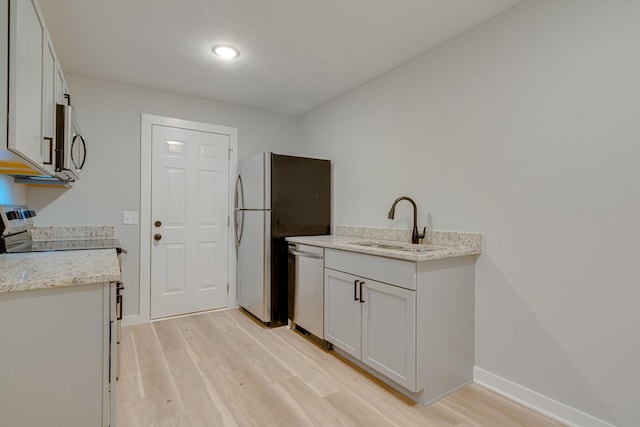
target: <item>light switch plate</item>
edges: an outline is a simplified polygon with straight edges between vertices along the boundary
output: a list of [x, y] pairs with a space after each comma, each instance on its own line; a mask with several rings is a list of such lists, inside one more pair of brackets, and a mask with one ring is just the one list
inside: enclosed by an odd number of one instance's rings
[[124, 211], [123, 214], [123, 224], [132, 225], [137, 225], [139, 222], [139, 212], [135, 211]]

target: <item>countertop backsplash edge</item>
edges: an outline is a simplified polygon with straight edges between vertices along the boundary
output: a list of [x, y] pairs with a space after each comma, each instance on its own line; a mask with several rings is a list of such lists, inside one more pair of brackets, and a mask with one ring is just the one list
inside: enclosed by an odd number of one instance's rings
[[36, 226], [30, 230], [31, 236], [34, 241], [58, 240], [105, 239], [115, 239], [115, 225], [83, 225], [81, 226]]
[[[385, 240], [401, 242], [411, 242], [412, 229], [353, 226], [337, 225], [335, 231], [335, 235], [373, 239], [376, 240]], [[426, 236], [422, 243], [425, 244], [460, 247], [473, 248], [481, 251], [483, 246], [483, 238], [482, 233], [476, 232], [442, 231], [444, 230], [427, 230]]]

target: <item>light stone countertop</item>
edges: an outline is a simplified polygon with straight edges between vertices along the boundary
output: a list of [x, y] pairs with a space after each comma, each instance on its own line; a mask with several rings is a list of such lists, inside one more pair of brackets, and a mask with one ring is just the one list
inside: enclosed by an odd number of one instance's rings
[[[377, 230], [373, 229], [358, 228], [356, 233], [332, 235], [306, 236], [295, 236], [285, 238], [289, 242], [379, 256], [417, 262], [471, 255], [477, 255], [482, 253], [482, 237], [480, 233], [465, 233], [430, 231], [426, 240], [427, 244], [414, 245], [407, 241], [400, 241], [387, 234], [376, 234]], [[404, 247], [425, 248], [434, 249], [426, 252], [409, 252], [400, 250], [362, 246], [356, 245], [357, 242], [377, 242], [385, 244], [400, 245]], [[389, 237], [384, 240], [380, 237]], [[339, 226], [338, 230], [342, 231]]]
[[83, 285], [121, 281], [121, 274], [115, 248], [94, 250], [61, 251], [6, 254], [0, 254], [0, 293], [9, 292]]

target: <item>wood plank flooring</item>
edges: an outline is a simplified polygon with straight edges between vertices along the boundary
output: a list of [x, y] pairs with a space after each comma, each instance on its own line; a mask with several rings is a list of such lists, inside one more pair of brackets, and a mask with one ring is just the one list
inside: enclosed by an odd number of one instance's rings
[[267, 329], [238, 310], [229, 310], [172, 319], [153, 323], [123, 328], [121, 372], [117, 393], [117, 427], [279, 426], [350, 426], [500, 427], [522, 426], [535, 427], [558, 426], [562, 425], [476, 385], [470, 385], [427, 407], [415, 404], [379, 381], [286, 327]]

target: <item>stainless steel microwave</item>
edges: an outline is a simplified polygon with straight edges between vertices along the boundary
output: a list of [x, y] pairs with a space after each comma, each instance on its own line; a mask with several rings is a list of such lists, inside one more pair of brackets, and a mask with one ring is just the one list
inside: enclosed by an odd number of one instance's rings
[[71, 181], [75, 181], [79, 179], [79, 175], [86, 161], [87, 152], [85, 139], [82, 135], [75, 120], [73, 107], [69, 105], [56, 104], [56, 158], [55, 167], [56, 175], [62, 175], [67, 177]]

